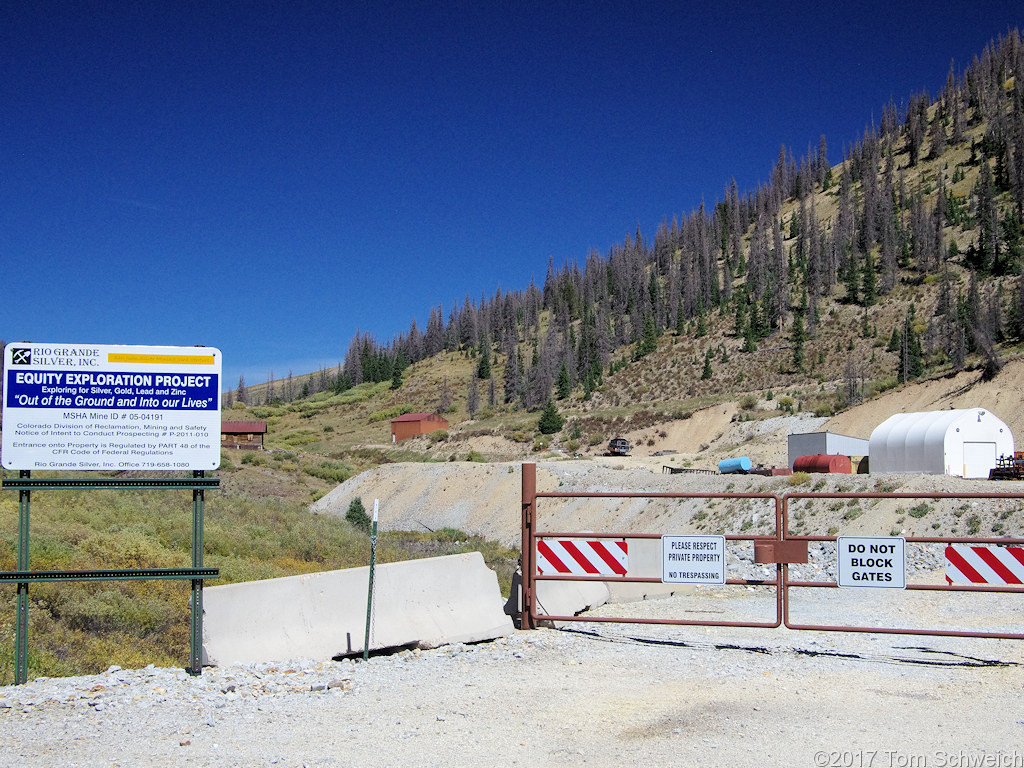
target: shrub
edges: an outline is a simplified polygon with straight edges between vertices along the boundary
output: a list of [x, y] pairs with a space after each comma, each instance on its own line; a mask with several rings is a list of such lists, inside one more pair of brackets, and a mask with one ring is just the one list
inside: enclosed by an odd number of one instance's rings
[[816, 417], [830, 417], [835, 415], [835, 402], [830, 398], [826, 397], [824, 398], [818, 398], [809, 403], [810, 408]]
[[805, 484], [810, 482], [810, 477], [809, 473], [800, 471], [802, 472], [795, 472], [787, 478], [788, 485], [795, 486]]
[[917, 519], [924, 517], [932, 508], [926, 503], [922, 503], [912, 508], [906, 513], [910, 516]]
[[875, 394], [880, 394], [890, 389], [894, 388], [899, 385], [899, 380], [895, 375], [890, 377], [884, 378], [872, 381], [868, 383], [866, 394], [869, 397]]
[[749, 411], [754, 409], [757, 404], [757, 398], [752, 394], [745, 394], [740, 399], [738, 404], [740, 409]]
[[367, 514], [364, 506], [361, 497], [354, 497], [350, 503], [345, 516], [346, 520], [358, 529], [368, 534], [371, 532], [372, 520]]

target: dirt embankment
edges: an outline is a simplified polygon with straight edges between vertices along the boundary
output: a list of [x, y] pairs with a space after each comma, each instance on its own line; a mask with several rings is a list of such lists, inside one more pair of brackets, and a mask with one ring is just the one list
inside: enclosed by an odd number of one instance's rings
[[[690, 416], [625, 435], [636, 446], [631, 457], [587, 457], [573, 461], [549, 455], [522, 459], [538, 461], [538, 490], [589, 492], [712, 492], [716, 491], [784, 493], [813, 487], [792, 488], [784, 477], [662, 473], [663, 466], [715, 469], [722, 458], [747, 455], [755, 465], [787, 466], [787, 434], [825, 430], [867, 439], [874, 428], [894, 413], [972, 407], [986, 408], [1009, 425], [1013, 434], [1024, 434], [1024, 361], [1009, 363], [993, 382], [980, 382], [978, 372], [963, 373], [890, 392], [828, 420], [804, 414], [745, 420], [733, 403], [699, 410]], [[381, 528], [395, 530], [456, 528], [513, 546], [519, 543], [521, 514], [521, 461], [489, 464], [461, 462], [384, 465], [350, 479], [314, 504], [313, 512], [344, 515], [352, 498], [359, 496], [367, 506], [379, 498]], [[769, 525], [771, 516], [746, 505], [700, 501], [657, 503], [633, 500], [586, 500], [544, 500], [545, 524], [565, 530], [650, 531], [654, 528], [710, 533], [739, 532]], [[1005, 505], [977, 502], [970, 505], [936, 504], [921, 516], [906, 514], [915, 503], [888, 500], [869, 505], [839, 504], [821, 505], [804, 516], [803, 533], [825, 533], [834, 528], [850, 534], [919, 535], [964, 532], [970, 515], [977, 515], [984, 534], [999, 522], [1001, 535], [1018, 535], [1024, 518]], [[970, 481], [944, 476], [815, 476], [813, 491], [919, 491], [1016, 492], [1016, 483], [994, 488], [988, 481]], [[472, 447], [484, 451], [494, 448], [494, 438], [480, 437]]]
[[[313, 512], [344, 516], [352, 499], [359, 496], [367, 506], [380, 499], [380, 530], [433, 530], [452, 527], [515, 547], [521, 540], [521, 465], [454, 462], [443, 464], [399, 464], [383, 466], [350, 479], [313, 505]], [[762, 493], [780, 495], [795, 491], [928, 493], [937, 491], [973, 493], [1024, 492], [1024, 487], [944, 476], [908, 475], [820, 475], [799, 486], [791, 486], [789, 478], [734, 475], [665, 474], [637, 461], [602, 459], [538, 462], [537, 483], [539, 492]], [[771, 501], [743, 499], [541, 498], [538, 515], [545, 530], [639, 533], [769, 534], [774, 531], [774, 507]], [[981, 500], [951, 500], [919, 502], [912, 499], [848, 500], [793, 503], [791, 507], [791, 530], [800, 534], [889, 535], [966, 535], [973, 524], [979, 535], [991, 535], [996, 525], [1000, 535], [1020, 536], [1024, 530], [1024, 512], [1018, 512], [1013, 502]]]

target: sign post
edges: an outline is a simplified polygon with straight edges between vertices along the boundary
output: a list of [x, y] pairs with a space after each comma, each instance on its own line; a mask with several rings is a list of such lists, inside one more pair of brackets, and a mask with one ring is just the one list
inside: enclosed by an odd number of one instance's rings
[[[19, 490], [18, 571], [0, 573], [0, 581], [17, 582], [15, 683], [27, 682], [28, 583], [34, 581], [190, 579], [192, 583], [190, 673], [201, 673], [202, 579], [216, 577], [220, 571], [203, 567], [203, 530], [204, 488], [219, 486], [218, 479], [205, 480], [204, 473], [220, 465], [220, 401], [221, 353], [218, 349], [84, 344], [41, 344], [25, 342], [6, 345], [3, 358], [2, 467], [20, 471], [18, 480], [4, 479], [0, 486]], [[29, 522], [31, 489], [94, 488], [190, 488], [193, 492], [193, 539], [192, 568], [65, 571], [29, 571]], [[192, 480], [117, 478], [86, 480], [31, 478], [31, 470], [191, 470]]]

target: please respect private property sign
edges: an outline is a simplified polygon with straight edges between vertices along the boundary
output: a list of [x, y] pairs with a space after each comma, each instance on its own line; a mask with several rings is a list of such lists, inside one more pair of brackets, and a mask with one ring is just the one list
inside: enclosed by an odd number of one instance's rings
[[661, 539], [662, 543], [662, 582], [682, 584], [713, 584], [722, 585], [726, 583], [726, 538], [720, 535], [663, 535]]
[[220, 465], [220, 392], [222, 356], [217, 348], [78, 344], [9, 343], [4, 350], [3, 369], [2, 438], [0, 461], [5, 469], [118, 470], [212, 470]]

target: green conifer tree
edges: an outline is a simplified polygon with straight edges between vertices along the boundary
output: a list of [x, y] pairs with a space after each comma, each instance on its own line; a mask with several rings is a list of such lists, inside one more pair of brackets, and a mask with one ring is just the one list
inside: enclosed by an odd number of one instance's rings
[[571, 393], [570, 384], [570, 380], [567, 368], [564, 362], [563, 362], [556, 380], [556, 394], [557, 398], [563, 400], [569, 397]]
[[554, 401], [549, 399], [546, 404], [538, 422], [538, 429], [540, 433], [545, 435], [554, 434], [561, 430], [564, 423], [564, 417], [560, 415], [555, 405]]
[[803, 372], [805, 360], [805, 348], [806, 334], [803, 319], [803, 313], [799, 311], [794, 314], [790, 337], [793, 350], [793, 366], [797, 372]]
[[924, 373], [923, 352], [920, 338], [914, 327], [915, 317], [915, 309], [912, 303], [907, 313], [903, 326], [902, 340], [898, 372], [898, 379], [902, 383], [918, 378]]
[[702, 370], [701, 380], [709, 380], [713, 377], [713, 373], [711, 365], [711, 356], [710, 351], [705, 355], [703, 371]]
[[485, 340], [481, 342], [480, 357], [477, 369], [477, 378], [483, 380], [489, 379], [491, 375], [491, 363], [490, 344]]
[[639, 360], [657, 349], [657, 329], [653, 317], [649, 315], [644, 320], [642, 337], [638, 342], [634, 350], [634, 359]]
[[861, 284], [860, 299], [863, 306], [872, 306], [878, 302], [878, 283], [874, 260], [870, 252], [865, 255], [861, 271]]

